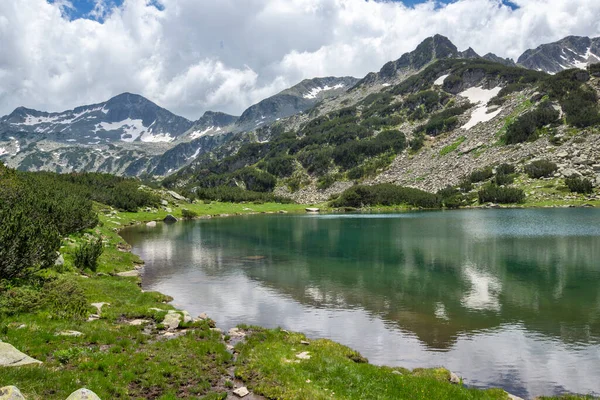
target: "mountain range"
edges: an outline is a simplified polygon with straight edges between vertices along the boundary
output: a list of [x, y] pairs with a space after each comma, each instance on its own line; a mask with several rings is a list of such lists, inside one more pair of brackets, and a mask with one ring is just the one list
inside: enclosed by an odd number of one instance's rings
[[[587, 65], [600, 62], [600, 38], [570, 36], [558, 41], [525, 51], [516, 62], [488, 53], [481, 57], [471, 48], [461, 52], [447, 37], [436, 35], [424, 40], [415, 50], [387, 63], [377, 72], [370, 73], [362, 79], [351, 77], [331, 77], [307, 79], [294, 86], [249, 107], [239, 117], [209, 110], [195, 122], [176, 115], [139, 95], [124, 93], [114, 97], [105, 102], [56, 113], [51, 113], [20, 107], [0, 119], [0, 162], [24, 170], [48, 170], [60, 172], [85, 171], [96, 171], [135, 176], [164, 176], [214, 157], [224, 157], [232, 154], [246, 142], [271, 140], [274, 126], [283, 126], [287, 129], [298, 129], [313, 118], [365, 99], [368, 95], [389, 90], [421, 72], [433, 63], [442, 60], [458, 60], [487, 63], [554, 74], [570, 68], [584, 69]], [[449, 93], [455, 94], [473, 84], [459, 85], [453, 92], [447, 79], [440, 82]]]

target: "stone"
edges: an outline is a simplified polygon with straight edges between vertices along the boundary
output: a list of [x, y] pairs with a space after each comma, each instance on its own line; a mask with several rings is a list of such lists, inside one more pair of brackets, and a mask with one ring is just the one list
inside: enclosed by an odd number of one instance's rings
[[165, 207], [169, 205], [168, 201], [163, 199], [162, 201], [161, 199], [161, 205], [165, 206]]
[[187, 198], [173, 191], [168, 191], [168, 192], [171, 196], [177, 200], [183, 201], [187, 201]]
[[54, 265], [57, 266], [63, 266], [65, 261], [64, 262], [64, 258], [62, 254], [61, 253], [55, 261]]
[[155, 221], [151, 221], [147, 223], [146, 226], [149, 227], [155, 227], [157, 226], [157, 222]]
[[312, 213], [316, 213], [320, 212], [320, 209], [318, 208], [312, 208], [310, 207], [305, 209], [307, 211], [305, 212]]
[[85, 335], [81, 332], [72, 330], [68, 330], [66, 331], [62, 331], [57, 334], [57, 336], [64, 336], [75, 337], [79, 337]]
[[43, 363], [23, 353], [10, 344], [4, 342], [0, 342], [0, 366], [6, 367], [19, 366], [34, 364], [40, 364]]
[[110, 303], [92, 303], [92, 307], [96, 308], [97, 311], [98, 309], [98, 314], [99, 316], [102, 312], [102, 307], [106, 306], [110, 306]]
[[567, 168], [563, 170], [561, 172], [564, 177], [574, 177], [572, 176], [581, 177], [582, 175], [582, 174], [576, 170], [571, 168]]
[[0, 400], [25, 400], [24, 396], [22, 394], [18, 388], [14, 386], [8, 386], [0, 388]]
[[301, 339], [300, 344], [305, 345], [310, 345], [310, 342], [303, 340], [302, 341]]
[[193, 319], [190, 314], [186, 311], [182, 311], [183, 317], [183, 321], [184, 323], [188, 323], [193, 321]]
[[203, 312], [204, 313], [202, 313], [197, 317], [201, 320], [205, 320], [209, 318], [207, 314]]
[[137, 270], [130, 270], [132, 271], [128, 271], [117, 273], [116, 275], [120, 277], [138, 277], [140, 276], [140, 272]]
[[246, 387], [241, 387], [233, 391], [234, 394], [241, 398], [245, 397], [246, 396], [250, 393]]
[[287, 214], [288, 212], [284, 210], [279, 210], [278, 213], [281, 214]]
[[88, 389], [82, 388], [83, 389], [79, 389], [71, 394], [66, 400], [101, 400], [98, 395], [97, 395], [92, 391]]
[[461, 381], [460, 377], [456, 374], [452, 372], [450, 372], [450, 376], [449, 379], [450, 383], [455, 384], [460, 384], [461, 382]]
[[164, 209], [166, 212], [171, 213], [173, 212], [172, 208], [168, 207], [165, 207]]
[[309, 352], [302, 352], [297, 354], [296, 353], [296, 358], [303, 360], [307, 360], [311, 358]]
[[150, 322], [148, 320], [140, 319], [134, 319], [136, 320], [129, 321], [129, 325], [134, 326], [141, 326]]
[[179, 314], [175, 313], [169, 313], [163, 318], [165, 319], [161, 322], [166, 328], [168, 330], [173, 330], [177, 329], [179, 325], [181, 320], [181, 316]]
[[169, 214], [162, 220], [166, 223], [174, 223], [178, 221], [178, 219], [172, 215], [170, 214]]
[[564, 158], [568, 157], [568, 152], [563, 150], [563, 151], [558, 152], [556, 155], [557, 157]]
[[231, 328], [228, 332], [229, 336], [234, 337], [245, 337], [246, 335], [246, 333], [242, 331], [238, 328]]

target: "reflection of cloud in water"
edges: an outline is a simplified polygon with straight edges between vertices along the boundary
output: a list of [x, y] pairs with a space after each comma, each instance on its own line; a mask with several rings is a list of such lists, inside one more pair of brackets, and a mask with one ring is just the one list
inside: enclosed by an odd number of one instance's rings
[[461, 301], [462, 305], [471, 310], [481, 310], [500, 311], [501, 307], [499, 297], [502, 287], [501, 282], [493, 276], [484, 272], [478, 271], [474, 265], [468, 265], [463, 268], [463, 273], [471, 285], [470, 291], [464, 295]]

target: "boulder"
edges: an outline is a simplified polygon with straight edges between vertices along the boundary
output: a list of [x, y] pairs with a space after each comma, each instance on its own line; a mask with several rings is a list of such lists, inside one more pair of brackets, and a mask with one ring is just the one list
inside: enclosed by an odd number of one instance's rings
[[129, 325], [136, 326], [141, 326], [148, 323], [150, 322], [148, 320], [140, 319], [136, 319], [129, 322]]
[[307, 360], [311, 358], [309, 352], [302, 352], [297, 354], [296, 353], [296, 358], [303, 360]]
[[173, 330], [177, 329], [179, 325], [181, 320], [181, 316], [179, 314], [175, 313], [168, 313], [164, 318], [162, 322], [163, 326], [164, 325], [167, 330]]
[[246, 387], [241, 387], [233, 391], [234, 394], [239, 397], [242, 398], [246, 396], [250, 393]]
[[72, 393], [66, 400], [101, 400], [94, 392], [88, 389], [82, 388]]
[[320, 212], [320, 209], [318, 208], [305, 208], [306, 212], [311, 213], [316, 213]]
[[452, 372], [450, 372], [450, 376], [449, 379], [450, 383], [455, 384], [460, 384], [461, 382], [461, 381], [460, 377], [456, 374]]
[[57, 336], [62, 336], [77, 337], [85, 335], [81, 332], [72, 330], [68, 330], [66, 331], [62, 331], [57, 334]]
[[183, 321], [184, 323], [188, 323], [193, 321], [193, 319], [189, 313], [189, 312], [185, 311], [182, 311], [183, 317]]
[[63, 266], [65, 261], [64, 262], [64, 258], [62, 254], [61, 253], [55, 261], [55, 266]]
[[172, 215], [170, 214], [168, 214], [164, 219], [163, 221], [166, 223], [174, 223], [178, 221], [178, 219]]
[[161, 199], [161, 205], [166, 207], [167, 206], [169, 205], [168, 201], [163, 199], [162, 201]]
[[581, 177], [582, 175], [581, 173], [574, 169], [570, 168], [567, 168], [561, 171], [561, 172], [564, 177]]
[[91, 306], [96, 308], [98, 312], [97, 313], [99, 316], [101, 313], [102, 307], [106, 305], [106, 306], [110, 305], [110, 303], [104, 302], [100, 302], [96, 303], [92, 303]]
[[207, 314], [204, 312], [202, 313], [197, 317], [201, 320], [205, 320], [209, 318]]
[[18, 350], [13, 346], [8, 343], [0, 342], [0, 366], [7, 367], [28, 365], [35, 364], [41, 364], [41, 362], [23, 353]]
[[171, 196], [177, 200], [182, 201], [186, 201], [187, 199], [183, 196], [173, 191], [168, 191], [168, 192]]
[[14, 386], [8, 386], [0, 388], [0, 400], [25, 400], [24, 396], [23, 396], [18, 388]]
[[147, 223], [146, 226], [149, 227], [156, 227], [157, 225], [156, 221], [151, 221]]
[[124, 277], [138, 277], [140, 276], [140, 272], [137, 270], [130, 270], [132, 271], [128, 271], [117, 273], [117, 276]]

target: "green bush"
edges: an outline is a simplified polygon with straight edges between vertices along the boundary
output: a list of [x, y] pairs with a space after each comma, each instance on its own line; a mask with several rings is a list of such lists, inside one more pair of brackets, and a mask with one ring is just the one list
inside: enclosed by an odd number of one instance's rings
[[514, 175], [510, 174], [497, 173], [494, 178], [494, 183], [499, 186], [508, 185], [513, 183], [515, 179]]
[[43, 287], [42, 294], [44, 298], [44, 306], [51, 314], [54, 318], [63, 319], [76, 319], [83, 320], [87, 318], [89, 313], [88, 308], [88, 303], [83, 290], [76, 281], [65, 278], [47, 282]]
[[198, 217], [198, 213], [194, 211], [186, 209], [182, 209], [182, 218], [185, 219], [193, 219]]
[[409, 144], [410, 147], [413, 152], [416, 152], [421, 149], [424, 145], [425, 138], [423, 133], [421, 132], [417, 132], [410, 141]]
[[524, 171], [530, 178], [537, 179], [544, 177], [550, 177], [556, 172], [558, 168], [556, 164], [547, 160], [539, 160], [531, 163], [525, 166]]
[[508, 126], [503, 139], [506, 144], [514, 144], [534, 140], [537, 138], [537, 130], [546, 125], [557, 122], [560, 115], [561, 114], [548, 103], [544, 103], [536, 109], [526, 113], [517, 118], [513, 123]]
[[199, 199], [213, 201], [229, 202], [233, 203], [248, 202], [266, 202], [289, 203], [293, 202], [289, 199], [275, 196], [271, 193], [256, 192], [247, 190], [234, 186], [217, 186], [219, 187], [207, 188], [197, 188], [196, 195]]
[[24, 313], [32, 313], [38, 310], [43, 304], [43, 300], [41, 292], [37, 288], [25, 286], [6, 289], [0, 288], [0, 316], [4, 315], [9, 316]]
[[499, 174], [506, 174], [504, 175], [512, 174], [516, 172], [516, 169], [514, 165], [513, 165], [505, 163], [498, 165], [496, 168], [496, 173]]
[[74, 263], [75, 267], [81, 270], [85, 270], [87, 268], [95, 272], [97, 269], [98, 264], [98, 260], [104, 250], [102, 238], [81, 244], [76, 250], [74, 254]]
[[295, 167], [295, 158], [290, 156], [280, 156], [266, 160], [266, 171], [274, 176], [282, 178], [291, 176], [294, 171]]
[[493, 171], [491, 167], [487, 167], [487, 168], [479, 170], [473, 171], [469, 176], [469, 181], [472, 183], [476, 183], [485, 181], [489, 179], [494, 175]]
[[321, 190], [325, 190], [332, 186], [336, 181], [335, 175], [327, 174], [318, 178], [317, 183], [317, 189]]
[[417, 189], [404, 187], [391, 184], [381, 184], [372, 186], [357, 185], [350, 188], [343, 192], [332, 204], [333, 207], [352, 207], [375, 206], [379, 205], [383, 206], [400, 205], [404, 204], [424, 208], [437, 208], [441, 207], [441, 200], [439, 196]]
[[525, 194], [522, 189], [505, 187], [501, 187], [491, 184], [489, 184], [484, 187], [478, 192], [479, 202], [483, 204], [489, 202], [503, 204], [522, 203], [525, 199]]
[[582, 194], [588, 194], [593, 192], [593, 185], [592, 181], [586, 178], [572, 177], [565, 179], [565, 183], [571, 192], [581, 193]]
[[461, 181], [458, 186], [461, 191], [461, 192], [466, 193], [470, 192], [473, 188], [473, 185], [470, 179], [465, 179]]

